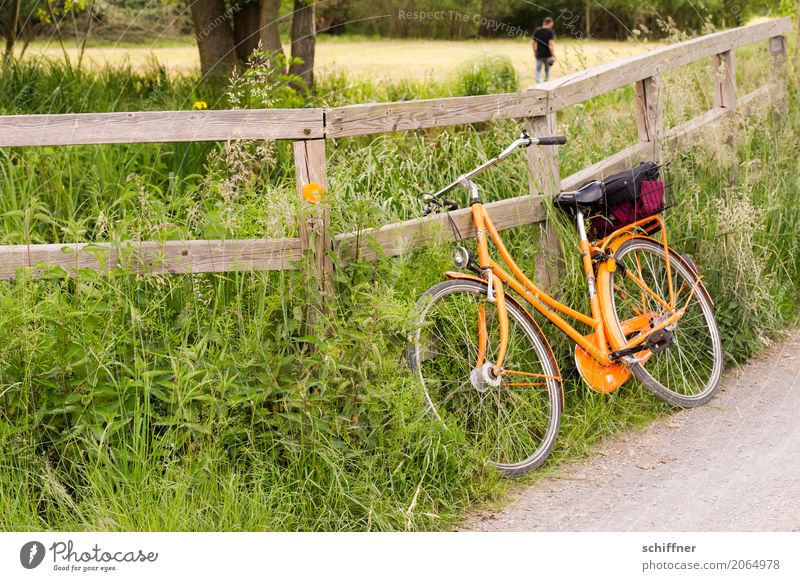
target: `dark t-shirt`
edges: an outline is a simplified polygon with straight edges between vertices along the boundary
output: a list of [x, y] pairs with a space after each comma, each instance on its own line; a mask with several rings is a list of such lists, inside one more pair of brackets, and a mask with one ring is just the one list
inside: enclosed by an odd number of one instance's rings
[[555, 33], [553, 29], [540, 27], [535, 30], [532, 37], [536, 44], [535, 54], [537, 58], [545, 59], [550, 58], [552, 54], [548, 43], [555, 38]]

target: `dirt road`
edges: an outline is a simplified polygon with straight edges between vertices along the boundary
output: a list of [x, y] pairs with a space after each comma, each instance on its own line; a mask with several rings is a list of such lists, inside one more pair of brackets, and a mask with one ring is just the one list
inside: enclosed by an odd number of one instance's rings
[[481, 513], [473, 519], [468, 528], [489, 531], [800, 531], [800, 332], [795, 332], [787, 339], [768, 348], [759, 359], [741, 368], [727, 371], [718, 395], [704, 407], [681, 411], [644, 429], [630, 432], [600, 444], [591, 458], [567, 466], [557, 474], [519, 492], [513, 502], [497, 514]]

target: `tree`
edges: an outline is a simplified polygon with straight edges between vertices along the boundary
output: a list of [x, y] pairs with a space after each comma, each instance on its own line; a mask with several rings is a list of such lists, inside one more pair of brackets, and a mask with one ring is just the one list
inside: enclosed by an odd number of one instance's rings
[[591, 38], [591, 7], [593, 0], [585, 0], [584, 26], [585, 38]]
[[[229, 0], [227, 10], [225, 0], [197, 0], [191, 4], [192, 19], [200, 55], [202, 73], [206, 79], [228, 77], [237, 63], [245, 63], [260, 42], [268, 64], [274, 70], [276, 75], [285, 74], [287, 60], [282, 47], [279, 31], [281, 0]], [[294, 0], [294, 9], [292, 21], [291, 63], [289, 73], [301, 79], [304, 85], [310, 88], [313, 84], [316, 27], [314, 3], [310, 0]]]
[[236, 55], [233, 29], [230, 22], [230, 15], [231, 11], [226, 9], [224, 0], [193, 0], [191, 7], [192, 19], [200, 56], [201, 68], [204, 80], [227, 78], [236, 63]]
[[316, 34], [315, 13], [315, 3], [311, 0], [295, 0], [292, 22], [291, 63], [289, 71], [290, 75], [297, 75], [309, 89], [313, 87], [313, 72], [315, 56], [315, 38]]
[[260, 25], [260, 39], [262, 44], [262, 48], [270, 57], [274, 69], [282, 69], [285, 65], [285, 59], [279, 33], [280, 7], [280, 0], [261, 0]]
[[13, 5], [8, 30], [6, 33], [6, 44], [4, 62], [7, 63], [13, 59], [14, 51], [14, 47], [18, 34], [19, 23], [21, 4], [21, 0], [16, 0]]
[[240, 62], [245, 63], [252, 53], [257, 49], [260, 37], [260, 20], [261, 8], [259, 0], [242, 0], [235, 7], [233, 22], [234, 37], [237, 57]]

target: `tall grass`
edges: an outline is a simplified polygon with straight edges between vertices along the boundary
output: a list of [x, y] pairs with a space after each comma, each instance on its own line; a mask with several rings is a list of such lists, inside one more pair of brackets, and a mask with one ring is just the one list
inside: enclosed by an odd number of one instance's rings
[[[117, 271], [106, 277], [87, 271], [67, 281], [55, 275], [34, 281], [22, 271], [16, 281], [0, 283], [0, 530], [410, 530], [451, 528], [473, 501], [497, 498], [508, 485], [480, 463], [462, 437], [421, 416], [421, 396], [400, 361], [410, 311], [417, 296], [450, 268], [449, 245], [434, 244], [396, 258], [357, 263], [337, 270], [333, 336], [311, 333], [304, 327], [304, 281], [300, 272], [143, 276]], [[295, 235], [291, 157], [286, 144], [194, 144], [18, 149], [0, 151], [0, 236], [5, 244], [130, 239], [217, 238]], [[721, 157], [716, 139], [673, 157], [670, 172], [678, 203], [667, 216], [674, 245], [695, 255], [715, 299], [729, 362], [742, 361], [779, 335], [780, 329], [796, 321], [800, 275], [798, 143], [797, 93], [793, 91], [788, 116], [739, 121], [738, 157]], [[500, 150], [522, 129], [516, 122], [338, 140], [328, 146], [333, 229], [339, 232], [418, 216], [420, 191], [438, 186]], [[198, 97], [222, 107], [230, 96], [196, 90], [195, 78], [171, 79], [157, 68], [145, 73], [107, 70], [94, 74], [51, 65], [23, 65], [6, 72], [0, 85], [0, 110], [6, 113], [188, 107]], [[566, 384], [566, 410], [554, 455], [536, 479], [563, 460], [585, 454], [594, 441], [670, 410], [634, 382], [605, 397], [572, 380]], [[567, 174], [635, 140], [631, 91], [624, 89], [560, 113], [559, 124], [571, 138], [560, 159]], [[293, 95], [315, 104], [459, 94], [465, 82], [383, 85], [352, 83], [340, 75], [323, 79], [316, 95]], [[527, 190], [527, 171], [522, 154], [480, 178], [488, 199], [511, 198]], [[585, 309], [585, 285], [579, 274], [573, 225], [553, 215], [563, 240], [568, 273], [557, 293], [567, 303]], [[504, 234], [514, 255], [532, 271], [537, 229], [521, 226]], [[673, 83], [669, 99], [698, 99], [702, 86]], [[571, 344], [551, 332], [562, 367], [569, 367]], [[731, 163], [739, 165], [739, 182], [729, 186]]]

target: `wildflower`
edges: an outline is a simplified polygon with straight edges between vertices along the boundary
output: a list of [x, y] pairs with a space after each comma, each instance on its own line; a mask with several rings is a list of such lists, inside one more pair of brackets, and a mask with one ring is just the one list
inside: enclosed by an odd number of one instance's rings
[[204, 110], [208, 108], [207, 102], [198, 100], [199, 101], [195, 101], [193, 105], [193, 109], [198, 110]]
[[319, 203], [321, 199], [322, 195], [324, 191], [322, 185], [317, 182], [312, 182], [306, 185], [305, 185], [302, 191], [303, 196], [308, 203], [315, 204]]

